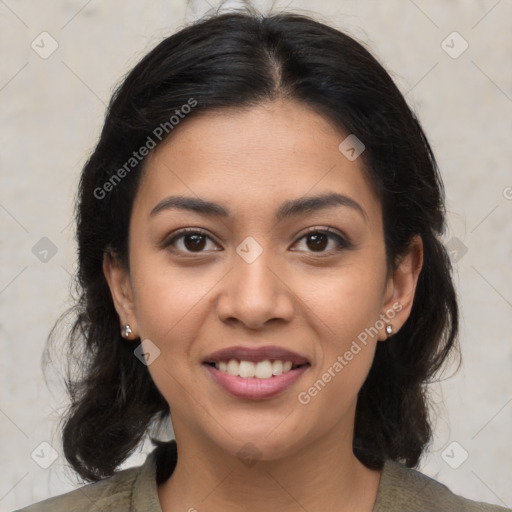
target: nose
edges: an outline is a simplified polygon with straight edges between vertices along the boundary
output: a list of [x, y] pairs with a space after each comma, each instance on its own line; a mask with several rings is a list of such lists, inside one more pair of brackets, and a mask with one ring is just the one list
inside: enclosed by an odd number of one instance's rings
[[283, 269], [270, 262], [264, 251], [255, 261], [249, 263], [237, 255], [234, 262], [234, 266], [222, 282], [223, 288], [217, 303], [217, 312], [220, 320], [226, 322], [240, 322], [249, 329], [259, 329], [272, 320], [290, 321], [294, 315], [294, 294]]

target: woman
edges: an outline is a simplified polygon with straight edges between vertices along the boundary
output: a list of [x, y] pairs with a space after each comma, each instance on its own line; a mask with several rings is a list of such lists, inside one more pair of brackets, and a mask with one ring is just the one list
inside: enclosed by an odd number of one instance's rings
[[[386, 71], [359, 43], [335, 29], [298, 14], [266, 16], [250, 11], [207, 17], [164, 40], [135, 67], [113, 95], [99, 142], [82, 173], [77, 212], [80, 299], [70, 347], [83, 345], [81, 378], [69, 375], [70, 406], [63, 429], [63, 450], [72, 467], [89, 485], [29, 507], [23, 511], [141, 510], [148, 511], [202, 510], [361, 511], [497, 511], [505, 508], [472, 502], [414, 470], [432, 437], [425, 387], [457, 344], [458, 310], [448, 256], [440, 240], [445, 224], [443, 187], [432, 152], [420, 125]], [[115, 472], [152, 429], [163, 425], [170, 412], [176, 441], [166, 442], [151, 438], [156, 447], [141, 467]]]

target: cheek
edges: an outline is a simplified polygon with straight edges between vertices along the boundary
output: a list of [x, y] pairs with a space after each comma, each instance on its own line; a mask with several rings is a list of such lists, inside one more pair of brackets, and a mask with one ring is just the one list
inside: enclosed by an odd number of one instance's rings
[[191, 282], [190, 278], [184, 278], [176, 272], [171, 273], [167, 270], [148, 265], [145, 271], [133, 272], [133, 283], [135, 291], [135, 314], [141, 339], [148, 339], [158, 348], [153, 348], [158, 355], [148, 367], [151, 378], [168, 403], [174, 405], [181, 402], [189, 392], [183, 388], [183, 383], [190, 381], [191, 356], [190, 352], [192, 341], [198, 337], [202, 322], [200, 317], [201, 301], [207, 290], [195, 280]]
[[[315, 292], [309, 294], [308, 304], [316, 315], [316, 328], [319, 332], [319, 342], [317, 348], [318, 365], [307, 381], [303, 396], [298, 398], [300, 403], [311, 405], [313, 409], [323, 409], [322, 414], [334, 421], [341, 410], [346, 410], [355, 399], [371, 367], [377, 342], [378, 324], [382, 303], [382, 288], [384, 268], [376, 260], [367, 261], [365, 265], [352, 265], [339, 269], [323, 282], [321, 287], [317, 287]], [[333, 408], [328, 404], [336, 404]]]
[[368, 293], [371, 287], [365, 288], [360, 283], [353, 286], [344, 281], [342, 286], [337, 287], [332, 282], [329, 290], [330, 300], [325, 300], [318, 312], [321, 316], [321, 322], [317, 322], [319, 333], [319, 342], [316, 349], [318, 363], [312, 370], [301, 389], [297, 399], [311, 417], [322, 417], [323, 428], [328, 429], [342, 418], [354, 411], [358, 393], [366, 378], [371, 367], [377, 342], [377, 330], [372, 329], [379, 317], [379, 301]]
[[201, 304], [212, 285], [209, 280], [207, 274], [197, 269], [176, 270], [160, 261], [152, 261], [148, 258], [141, 257], [139, 266], [135, 257], [132, 274], [132, 280], [135, 293], [135, 314], [141, 335], [159, 342], [167, 349], [175, 345], [172, 340], [185, 340], [193, 334], [189, 329], [201, 324], [194, 321], [194, 316], [201, 308]]
[[[335, 358], [331, 361], [313, 378], [300, 391], [297, 397], [298, 403], [297, 407], [301, 408], [305, 421], [313, 420], [314, 426], [315, 435], [325, 434], [337, 425], [344, 424], [348, 426], [347, 430], [342, 429], [346, 435], [350, 432], [356, 407], [358, 394], [370, 369], [374, 351], [374, 346], [367, 345], [357, 354], [353, 355], [350, 361], [340, 354], [341, 360]], [[320, 424], [314, 418], [321, 418]]]
[[303, 286], [304, 294], [304, 301], [313, 308], [318, 316], [323, 322], [323, 329], [328, 339], [332, 339], [333, 349], [342, 350], [362, 332], [375, 325], [381, 313], [385, 272], [379, 262], [374, 260], [369, 260], [364, 264], [351, 264], [338, 269], [322, 280], [319, 287], [317, 282], [309, 291], [307, 285]]

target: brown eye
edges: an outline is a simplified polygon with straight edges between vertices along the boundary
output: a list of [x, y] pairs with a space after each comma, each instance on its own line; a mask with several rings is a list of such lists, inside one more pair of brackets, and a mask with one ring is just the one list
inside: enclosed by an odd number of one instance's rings
[[320, 250], [320, 251], [324, 250], [327, 245], [329, 240], [327, 236], [323, 233], [311, 233], [306, 236], [307, 240], [307, 245], [309, 249], [316, 250]]
[[206, 239], [203, 235], [199, 234], [194, 234], [190, 235], [183, 235], [183, 244], [187, 250], [195, 251], [199, 250], [199, 251], [203, 249], [206, 243]]
[[[351, 244], [342, 236], [328, 229], [322, 229], [314, 228], [299, 239], [298, 241], [305, 240], [306, 252], [327, 253], [333, 251], [335, 252], [343, 249], [347, 249], [351, 247]], [[333, 242], [331, 248], [327, 249], [329, 245], [329, 242]]]
[[183, 230], [174, 235], [169, 241], [164, 243], [164, 248], [170, 247], [174, 252], [191, 253], [197, 253], [208, 252], [203, 249], [208, 245], [208, 241], [214, 242], [206, 233], [195, 229], [186, 229], [188, 230]]

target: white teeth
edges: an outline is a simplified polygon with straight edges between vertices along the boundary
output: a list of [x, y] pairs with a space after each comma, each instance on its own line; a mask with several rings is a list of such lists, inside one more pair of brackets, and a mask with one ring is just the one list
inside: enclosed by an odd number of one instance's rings
[[275, 360], [272, 365], [272, 374], [275, 375], [279, 375], [283, 373], [283, 365], [282, 361], [278, 360]]
[[255, 370], [255, 377], [257, 378], [264, 379], [272, 377], [273, 373], [272, 363], [268, 360], [260, 362], [259, 361], [256, 365]]
[[245, 378], [254, 377], [255, 375], [256, 366], [255, 363], [248, 361], [241, 361], [239, 365], [239, 376]]
[[233, 359], [228, 362], [227, 367], [227, 373], [234, 376], [238, 376], [239, 374], [239, 362]]
[[254, 378], [265, 379], [280, 375], [285, 372], [290, 371], [293, 365], [291, 361], [276, 360], [272, 362], [267, 360], [256, 363], [249, 361], [239, 361], [235, 359], [232, 359], [228, 361], [220, 361], [215, 363], [215, 367], [221, 371], [228, 374], [245, 378]]

